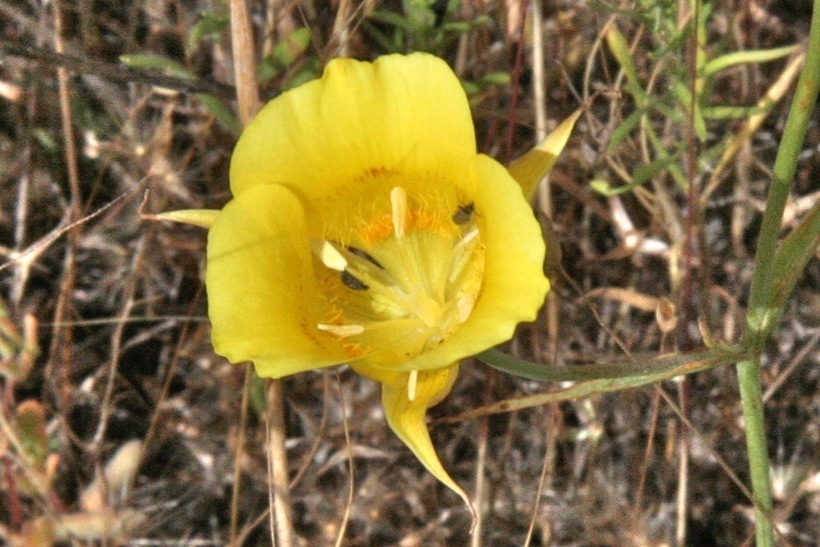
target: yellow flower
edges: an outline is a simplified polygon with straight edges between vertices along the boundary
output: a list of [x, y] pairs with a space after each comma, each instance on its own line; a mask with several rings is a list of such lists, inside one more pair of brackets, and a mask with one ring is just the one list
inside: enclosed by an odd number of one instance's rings
[[[322, 77], [283, 94], [266, 105], [242, 134], [231, 159], [230, 183], [233, 199], [220, 211], [178, 211], [161, 217], [209, 226], [206, 281], [214, 349], [233, 362], [253, 361], [259, 376], [275, 378], [347, 362], [357, 373], [382, 383], [382, 402], [388, 423], [430, 472], [469, 503], [467, 495], [449, 476], [437, 458], [426, 427], [426, 410], [448, 394], [457, 376], [459, 360], [510, 339], [517, 323], [534, 320], [550, 286], [542, 271], [545, 247], [539, 226], [518, 182], [497, 161], [477, 153], [469, 105], [457, 78], [444, 62], [427, 54], [385, 56], [371, 63], [339, 58], [329, 63]], [[525, 170], [529, 187], [544, 174], [532, 159]]]

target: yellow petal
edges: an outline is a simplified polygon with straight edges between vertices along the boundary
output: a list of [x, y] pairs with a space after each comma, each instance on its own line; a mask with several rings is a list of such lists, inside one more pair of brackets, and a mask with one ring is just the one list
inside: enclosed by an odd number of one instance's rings
[[388, 55], [369, 63], [346, 59], [334, 59], [328, 64], [322, 77], [285, 93], [268, 103], [244, 131], [233, 153], [230, 176], [234, 196], [255, 185], [274, 182], [289, 186], [309, 207], [322, 209], [324, 200], [349, 196], [370, 178], [399, 171], [410, 178], [423, 178], [452, 170], [452, 166], [475, 156], [475, 137], [468, 102], [459, 81], [445, 62], [428, 54], [418, 53], [409, 55]]
[[545, 246], [540, 227], [528, 203], [522, 199], [519, 187], [501, 164], [486, 156], [480, 155], [474, 158], [477, 179], [469, 194], [474, 203], [476, 219], [485, 249], [485, 270], [482, 290], [468, 319], [440, 345], [414, 358], [395, 365], [393, 369], [404, 371], [434, 369], [475, 354], [510, 339], [518, 323], [535, 319], [549, 289], [549, 282], [543, 273]]
[[456, 493], [472, 509], [469, 497], [448, 474], [439, 460], [427, 429], [426, 416], [427, 409], [441, 401], [451, 389], [458, 374], [458, 366], [454, 365], [435, 370], [417, 372], [414, 397], [411, 401], [407, 394], [411, 373], [397, 373], [353, 365], [358, 373], [386, 382], [382, 384], [382, 402], [388, 423], [395, 433], [412, 451], [425, 468], [442, 483]]
[[181, 210], [162, 213], [154, 215], [145, 215], [149, 218], [155, 220], [163, 220], [189, 224], [206, 228], [211, 228], [220, 212], [219, 210], [201, 209], [191, 209], [189, 210]]
[[346, 354], [330, 336], [317, 328], [322, 307], [313, 273], [312, 261], [303, 208], [291, 191], [278, 185], [261, 185], [248, 189], [225, 206], [209, 231], [206, 276], [213, 344], [216, 351], [233, 362], [252, 360], [260, 376], [277, 378], [310, 369], [337, 364], [347, 360]]
[[508, 168], [511, 175], [519, 182], [526, 198], [531, 199], [539, 182], [551, 171], [558, 157], [566, 145], [576, 122], [583, 110], [579, 109], [566, 119], [557, 127], [538, 145], [519, 158], [513, 161]]

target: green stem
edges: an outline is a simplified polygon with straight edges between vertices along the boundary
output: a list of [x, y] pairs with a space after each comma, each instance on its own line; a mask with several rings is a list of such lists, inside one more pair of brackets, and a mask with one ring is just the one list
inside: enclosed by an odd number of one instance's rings
[[815, 0], [808, 46], [804, 67], [799, 79], [773, 169], [773, 176], [760, 229], [755, 260], [755, 269], [751, 285], [745, 335], [750, 346], [760, 352], [771, 329], [771, 324], [777, 317], [778, 313], [767, 305], [771, 301], [772, 279], [778, 237], [786, 204], [803, 142], [820, 87], [820, 0]]
[[737, 367], [741, 400], [745, 422], [746, 443], [755, 507], [755, 520], [756, 542], [758, 547], [775, 547], [772, 523], [772, 499], [763, 404], [761, 382], [761, 370], [759, 357], [739, 362]]
[[755, 260], [755, 269], [751, 286], [743, 345], [754, 352], [755, 357], [738, 363], [739, 386], [746, 427], [746, 441], [755, 506], [756, 540], [758, 547], [769, 547], [775, 544], [771, 517], [772, 500], [761, 384], [761, 355], [765, 341], [780, 313], [780, 309], [772, 309], [772, 292], [775, 286], [772, 275], [776, 262], [777, 243], [784, 210], [811, 114], [820, 88], [820, 0], [815, 0], [805, 64], [797, 86], [773, 170], [773, 177], [760, 230]]

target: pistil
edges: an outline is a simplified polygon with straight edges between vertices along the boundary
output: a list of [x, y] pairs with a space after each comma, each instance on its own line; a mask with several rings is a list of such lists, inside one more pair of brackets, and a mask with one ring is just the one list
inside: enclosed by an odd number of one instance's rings
[[[475, 213], [473, 203], [459, 205], [455, 213], [428, 210], [423, 201], [400, 186], [394, 186], [389, 195], [389, 210], [362, 222], [354, 241], [357, 247], [324, 238], [311, 241], [312, 252], [324, 266], [338, 273], [335, 281], [326, 275], [328, 312], [317, 328], [332, 335], [344, 346], [350, 337], [365, 354], [413, 356], [439, 345], [470, 317], [481, 289], [483, 270], [483, 256], [478, 225], [474, 221]], [[412, 402], [417, 396], [418, 371], [410, 371], [408, 379], [408, 397]]]

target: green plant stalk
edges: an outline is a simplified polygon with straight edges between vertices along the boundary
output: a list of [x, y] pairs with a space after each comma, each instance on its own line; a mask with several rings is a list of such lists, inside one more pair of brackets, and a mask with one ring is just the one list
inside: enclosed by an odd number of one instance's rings
[[777, 241], [784, 210], [811, 114], [820, 88], [820, 0], [815, 0], [805, 65], [799, 79], [773, 170], [773, 178], [770, 186], [759, 235], [744, 335], [743, 345], [754, 352], [755, 357], [737, 363], [741, 400], [746, 426], [746, 441], [755, 506], [756, 543], [760, 547], [775, 546], [771, 517], [772, 499], [762, 395], [760, 357], [767, 337], [780, 313], [780, 309], [772, 309], [773, 273], [776, 262]]
[[766, 305], [771, 301], [772, 279], [778, 236], [786, 203], [809, 121], [820, 90], [820, 0], [815, 0], [805, 64], [798, 81], [795, 93], [773, 169], [773, 176], [759, 233], [754, 272], [751, 285], [744, 343], [750, 348], [760, 352], [771, 329], [771, 323], [778, 314]]
[[772, 523], [772, 498], [764, 414], [764, 407], [762, 398], [760, 356], [740, 362], [737, 366], [742, 408], [745, 421], [746, 444], [754, 499], [756, 543], [758, 547], [775, 547]]

